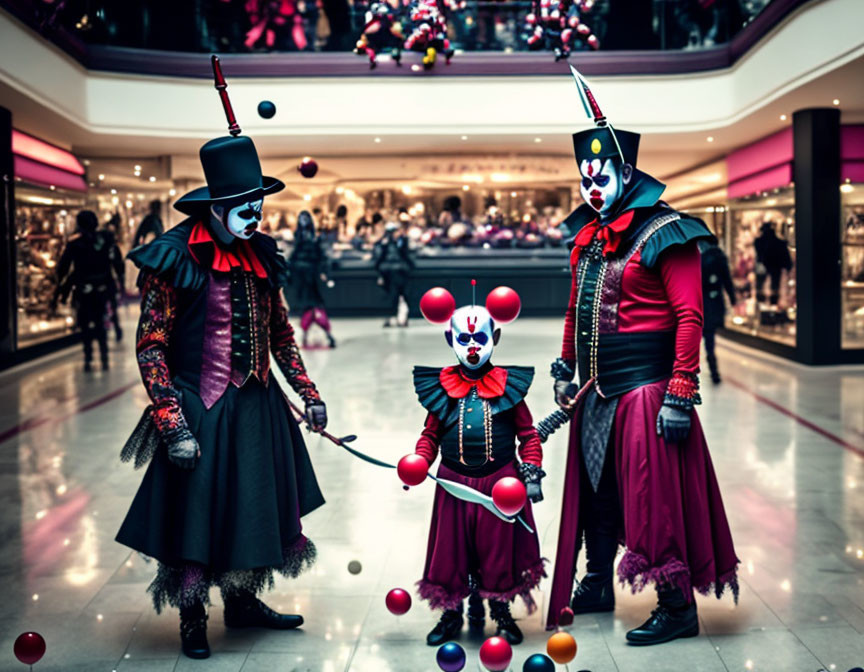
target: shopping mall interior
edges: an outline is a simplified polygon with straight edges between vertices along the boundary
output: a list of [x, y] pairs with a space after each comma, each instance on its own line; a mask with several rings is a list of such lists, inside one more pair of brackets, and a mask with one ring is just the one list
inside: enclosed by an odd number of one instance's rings
[[[864, 85], [864, 4], [859, 0], [272, 0], [0, 0], [0, 495], [0, 595], [0, 670], [25, 669], [28, 632], [45, 641], [36, 672], [166, 670], [361, 672], [448, 670], [602, 671], [843, 671], [864, 668]], [[699, 413], [738, 557], [738, 598], [697, 595], [699, 635], [648, 647], [628, 645], [625, 635], [649, 615], [658, 595], [615, 583], [616, 610], [561, 618], [556, 630], [576, 640], [576, 658], [556, 656], [547, 623], [573, 442], [562, 429], [543, 444], [543, 501], [534, 503], [534, 524], [547, 574], [532, 591], [536, 612], [517, 599], [512, 614], [525, 636], [502, 666], [490, 663], [484, 647], [495, 633], [491, 610], [484, 634], [466, 627], [443, 654], [425, 640], [440, 616], [414, 589], [424, 574], [429, 523], [443, 485], [405, 486], [387, 466], [414, 450], [427, 416], [412, 383], [412, 367], [457, 364], [440, 324], [430, 324], [420, 301], [433, 286], [448, 289], [458, 306], [479, 303], [494, 287], [511, 286], [522, 300], [518, 320], [503, 325], [495, 362], [536, 368], [526, 400], [536, 422], [557, 408], [549, 365], [559, 357], [569, 299], [577, 207], [587, 208], [572, 135], [596, 126], [568, 62], [587, 82], [609, 125], [641, 134], [637, 168], [665, 184], [661, 199], [684, 218], [703, 221], [729, 262], [714, 355], [703, 350]], [[233, 137], [253, 139], [263, 175], [285, 186], [265, 199], [254, 238], [273, 237], [287, 271], [275, 284], [307, 371], [326, 403], [329, 432], [358, 437], [343, 447], [312, 430], [291, 435], [306, 447], [326, 504], [302, 517], [302, 532], [317, 545], [317, 563], [296, 578], [278, 577], [262, 598], [276, 611], [303, 614], [304, 626], [292, 631], [224, 628], [222, 597], [211, 590], [208, 660], [182, 654], [176, 604], [155, 613], [148, 589], [163, 561], [115, 540], [146, 471], [121, 462], [120, 451], [155, 398], [141, 353], [155, 314], [130, 252], [186, 225], [175, 203], [189, 193], [215, 192], [215, 175], [202, 167], [201, 145], [230, 132]], [[84, 233], [80, 212], [92, 211], [112, 262], [105, 297], [91, 322], [69, 259]], [[301, 288], [301, 232], [311, 216], [319, 258], [309, 287]], [[270, 373], [286, 393], [298, 383], [274, 349]], [[396, 587], [413, 595], [411, 610], [398, 616], [385, 597]], [[174, 349], [214, 351], [208, 333], [197, 331]], [[214, 53], [228, 88], [214, 87]], [[106, 349], [93, 361], [95, 323]], [[394, 273], [391, 247], [407, 266]], [[234, 497], [216, 487], [213, 502]], [[631, 544], [622, 536], [618, 564]]]

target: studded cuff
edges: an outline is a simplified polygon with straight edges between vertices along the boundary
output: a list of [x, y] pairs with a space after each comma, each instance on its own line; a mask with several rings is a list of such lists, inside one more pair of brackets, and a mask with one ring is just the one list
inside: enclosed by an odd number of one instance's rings
[[572, 381], [575, 376], [575, 361], [571, 360], [566, 360], [559, 357], [552, 364], [550, 368], [550, 375], [556, 380]]
[[690, 410], [696, 405], [701, 404], [701, 397], [699, 393], [699, 380], [697, 375], [688, 373], [678, 372], [673, 375], [668, 384], [664, 399], [663, 405], [684, 410]]

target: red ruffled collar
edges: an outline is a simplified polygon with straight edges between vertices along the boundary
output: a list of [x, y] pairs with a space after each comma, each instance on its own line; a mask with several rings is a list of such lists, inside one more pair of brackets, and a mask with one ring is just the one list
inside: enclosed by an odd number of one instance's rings
[[[249, 241], [238, 239], [230, 250], [226, 250], [215, 241], [207, 227], [200, 220], [195, 225], [190, 235], [187, 246], [191, 254], [199, 264], [204, 264], [202, 260], [207, 258], [206, 254], [200, 254], [206, 244], [210, 249], [205, 251], [212, 256], [211, 269], [222, 272], [230, 272], [232, 268], [242, 268], [243, 271], [252, 272], [259, 278], [267, 278], [267, 271], [256, 255]], [[196, 247], [200, 249], [196, 255]]]
[[621, 240], [621, 234], [629, 228], [636, 211], [632, 209], [625, 212], [612, 222], [606, 225], [601, 225], [598, 219], [595, 219], [584, 226], [577, 234], [574, 240], [574, 245], [572, 255], [574, 259], [578, 256], [580, 250], [591, 244], [595, 237], [605, 242], [602, 254], [607, 255], [615, 253]]
[[476, 385], [478, 396], [484, 399], [490, 399], [501, 397], [504, 393], [507, 380], [507, 370], [500, 367], [494, 367], [479, 379], [471, 379], [465, 375], [460, 366], [449, 366], [442, 369], [439, 376], [439, 381], [450, 398], [461, 399], [468, 395]]

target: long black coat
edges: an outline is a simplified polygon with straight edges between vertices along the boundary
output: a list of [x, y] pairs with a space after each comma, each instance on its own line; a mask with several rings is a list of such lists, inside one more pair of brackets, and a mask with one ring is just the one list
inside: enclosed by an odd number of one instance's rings
[[727, 293], [731, 305], [736, 302], [735, 291], [726, 255], [718, 246], [710, 246], [702, 252], [702, 278], [704, 313], [703, 329], [708, 330], [714, 330], [723, 326], [726, 309], [723, 292]]

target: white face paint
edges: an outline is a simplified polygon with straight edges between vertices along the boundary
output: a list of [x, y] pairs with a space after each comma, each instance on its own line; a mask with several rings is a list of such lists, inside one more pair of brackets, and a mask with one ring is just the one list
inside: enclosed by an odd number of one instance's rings
[[625, 185], [629, 182], [630, 169], [626, 165], [620, 170], [615, 161], [608, 159], [594, 159], [590, 161], [584, 159], [580, 165], [582, 180], [580, 186], [580, 192], [585, 202], [602, 216], [606, 214], [612, 210], [621, 196]]
[[226, 211], [218, 206], [213, 206], [213, 213], [232, 236], [242, 239], [247, 240], [255, 233], [262, 218], [263, 198], [255, 201], [240, 204]]
[[472, 370], [479, 369], [488, 362], [491, 357], [494, 346], [494, 326], [492, 318], [486, 309], [480, 306], [466, 306], [456, 310], [450, 319], [450, 329], [447, 333], [448, 341], [453, 349], [459, 362], [467, 368]]

